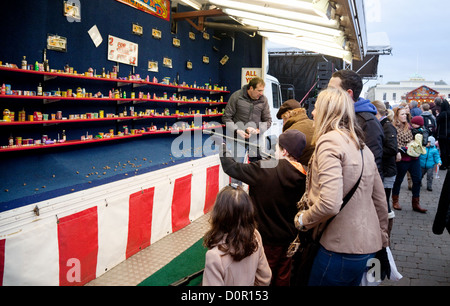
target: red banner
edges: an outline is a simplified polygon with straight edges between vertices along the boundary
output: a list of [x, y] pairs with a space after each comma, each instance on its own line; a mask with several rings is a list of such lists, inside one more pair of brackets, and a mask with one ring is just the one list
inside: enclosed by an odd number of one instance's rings
[[219, 165], [218, 165], [211, 167], [207, 168], [206, 189], [204, 212], [206, 214], [212, 208], [219, 190]]
[[152, 221], [154, 194], [155, 189], [153, 186], [152, 188], [146, 189], [130, 195], [129, 204], [129, 215], [128, 234], [128, 238], [126, 254], [126, 259], [150, 245]]
[[158, 17], [167, 20], [165, 21], [170, 21], [170, 0], [115, 0], [147, 13]]
[[173, 195], [171, 211], [172, 221], [172, 228], [173, 232], [175, 232], [189, 224], [190, 224], [189, 213], [190, 213], [191, 195], [191, 179], [192, 175], [190, 173], [189, 175], [179, 178], [175, 180]]
[[60, 286], [77, 285], [83, 285], [96, 278], [96, 273], [98, 249], [98, 233], [97, 206], [59, 219], [58, 228], [60, 276]]
[[5, 251], [5, 239], [1, 240], [0, 241], [0, 286], [3, 286], [3, 279], [4, 269]]

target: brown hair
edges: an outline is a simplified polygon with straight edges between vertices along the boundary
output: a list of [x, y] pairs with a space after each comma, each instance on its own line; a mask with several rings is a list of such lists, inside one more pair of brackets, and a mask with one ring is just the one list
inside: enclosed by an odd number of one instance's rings
[[204, 245], [210, 249], [216, 246], [222, 251], [232, 256], [235, 261], [239, 261], [245, 258], [255, 252], [258, 246], [255, 235], [256, 225], [253, 204], [248, 194], [240, 187], [235, 184], [232, 184], [236, 186], [226, 186], [218, 193], [210, 219], [211, 227], [204, 237]]
[[384, 103], [378, 100], [375, 100], [371, 102], [376, 108], [379, 115], [384, 116], [388, 115], [387, 114], [386, 107]]
[[393, 125], [399, 130], [408, 131], [410, 128], [408, 121], [405, 123], [400, 122], [398, 119], [400, 111], [405, 110], [406, 112], [406, 109], [405, 108], [409, 106], [402, 107], [404, 106], [401, 106], [394, 108], [394, 116]]
[[256, 88], [258, 84], [263, 84], [261, 85], [265, 86], [265, 83], [263, 79], [259, 77], [255, 77], [251, 79], [248, 84], [248, 88], [252, 87], [253, 89], [257, 89]]
[[429, 111], [430, 109], [430, 105], [427, 103], [423, 103], [422, 106], [423, 111]]
[[353, 99], [355, 103], [359, 98], [363, 88], [363, 83], [361, 77], [355, 72], [351, 70], [340, 70], [335, 72], [332, 75], [333, 78], [340, 78], [341, 80], [341, 87], [346, 91], [350, 88], [353, 92]]

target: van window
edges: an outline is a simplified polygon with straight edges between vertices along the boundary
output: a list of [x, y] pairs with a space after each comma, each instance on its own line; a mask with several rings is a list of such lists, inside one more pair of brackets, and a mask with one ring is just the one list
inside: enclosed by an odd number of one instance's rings
[[278, 84], [274, 83], [272, 83], [272, 92], [273, 104], [273, 108], [277, 108], [276, 109], [280, 108], [281, 104], [280, 93], [280, 88]]

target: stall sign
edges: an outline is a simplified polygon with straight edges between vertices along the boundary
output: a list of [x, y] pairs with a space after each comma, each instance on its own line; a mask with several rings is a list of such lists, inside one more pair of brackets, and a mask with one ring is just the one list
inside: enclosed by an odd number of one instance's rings
[[170, 22], [170, 0], [115, 0], [147, 13], [158, 17]]
[[250, 80], [256, 77], [262, 77], [262, 69], [260, 68], [251, 68], [243, 67], [241, 71], [241, 86], [248, 84]]
[[133, 43], [113, 36], [109, 35], [108, 40], [109, 41], [108, 46], [108, 60], [112, 61], [126, 64], [134, 66], [138, 66], [138, 44]]

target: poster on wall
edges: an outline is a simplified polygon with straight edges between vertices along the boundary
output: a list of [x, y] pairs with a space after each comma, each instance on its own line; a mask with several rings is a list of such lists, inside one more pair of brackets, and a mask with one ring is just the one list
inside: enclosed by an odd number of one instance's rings
[[67, 52], [67, 38], [59, 36], [59, 35], [52, 34], [48, 34], [47, 37], [47, 48], [48, 50], [52, 50], [64, 52]]
[[257, 77], [262, 77], [262, 69], [260, 68], [253, 68], [245, 67], [240, 71], [242, 71], [241, 76], [241, 86], [248, 84], [248, 83], [252, 78]]
[[126, 64], [134, 66], [138, 66], [138, 44], [134, 43], [109, 35], [108, 40], [108, 60], [112, 61]]
[[153, 1], [145, 0], [115, 0], [117, 1], [147, 13], [156, 16], [170, 22], [170, 0], [151, 0]]
[[76, 21], [80, 21], [81, 19], [80, 6], [79, 2], [78, 4], [69, 2], [68, 1], [64, 1], [64, 7], [63, 12], [64, 16], [71, 18], [72, 18]]

